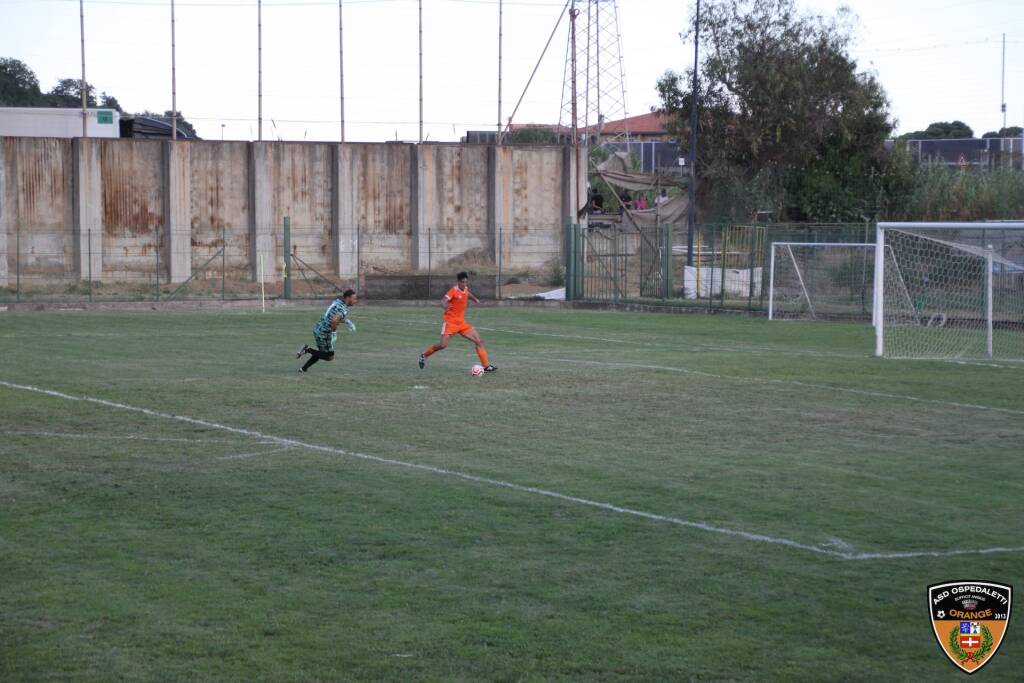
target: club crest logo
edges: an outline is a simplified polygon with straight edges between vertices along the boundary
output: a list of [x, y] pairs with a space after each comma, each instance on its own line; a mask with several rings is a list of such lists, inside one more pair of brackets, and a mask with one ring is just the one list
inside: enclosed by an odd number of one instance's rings
[[1004, 638], [1010, 619], [1012, 586], [980, 581], [957, 581], [928, 586], [928, 606], [934, 633], [942, 650], [956, 666], [968, 674], [972, 674], [988, 663], [995, 654]]

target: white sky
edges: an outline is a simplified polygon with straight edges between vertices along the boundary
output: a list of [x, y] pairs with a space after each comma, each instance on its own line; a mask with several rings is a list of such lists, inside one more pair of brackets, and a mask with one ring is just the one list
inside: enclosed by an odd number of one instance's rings
[[[843, 3], [859, 17], [854, 54], [862, 70], [875, 71], [887, 92], [901, 132], [920, 129], [932, 121], [961, 119], [979, 135], [1002, 126], [1000, 107], [1002, 33], [1006, 33], [1006, 81], [1007, 125], [1024, 125], [1024, 2], [1017, 0], [797, 0], [802, 8], [831, 15]], [[176, 0], [177, 105], [204, 138], [255, 139], [257, 128], [257, 0]], [[263, 139], [338, 140], [339, 118], [338, 0], [263, 0]], [[346, 139], [350, 141], [413, 140], [418, 138], [418, 52], [416, 0], [344, 0]], [[456, 140], [468, 129], [496, 129], [498, 0], [423, 0], [424, 46], [424, 136], [431, 141]], [[115, 95], [127, 111], [171, 109], [170, 0], [85, 0], [87, 80], [98, 90]], [[692, 61], [693, 47], [677, 37], [688, 25], [695, 0], [618, 0], [628, 115], [645, 113], [658, 104], [654, 83], [666, 69], [682, 70]], [[35, 71], [45, 92], [61, 78], [80, 76], [79, 5], [78, 0], [0, 0], [0, 56], [21, 59]], [[522, 92], [562, 9], [565, 0], [504, 0], [503, 117], [507, 118]], [[515, 120], [519, 123], [556, 123], [559, 118], [568, 29], [563, 21]]]

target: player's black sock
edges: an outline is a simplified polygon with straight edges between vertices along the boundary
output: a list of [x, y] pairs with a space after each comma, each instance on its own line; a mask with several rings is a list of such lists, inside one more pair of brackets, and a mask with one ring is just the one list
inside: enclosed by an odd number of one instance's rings
[[302, 369], [305, 373], [311, 366], [320, 360], [319, 356], [314, 354], [320, 353], [316, 350], [310, 349], [310, 357], [302, 367]]

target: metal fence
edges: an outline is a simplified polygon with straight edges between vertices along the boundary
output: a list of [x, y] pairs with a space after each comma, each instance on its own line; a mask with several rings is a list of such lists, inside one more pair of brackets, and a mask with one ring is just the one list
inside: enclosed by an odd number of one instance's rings
[[675, 230], [670, 226], [621, 227], [616, 225], [587, 227], [573, 225], [566, 228], [567, 280], [567, 298], [575, 300], [634, 303], [658, 303], [714, 309], [767, 310], [772, 242], [813, 242], [856, 243], [874, 240], [874, 225], [869, 223], [843, 224], [731, 224], [700, 224], [695, 228], [691, 255], [685, 229]]
[[0, 303], [222, 300], [226, 301], [289, 298], [324, 298], [351, 286], [365, 299], [414, 299], [440, 297], [453, 284], [457, 271], [469, 271], [475, 294], [488, 298], [531, 297], [564, 286], [564, 259], [561, 230], [547, 226], [513, 228], [451, 225], [432, 226], [413, 231], [407, 226], [377, 228], [292, 225], [287, 221], [258, 229], [194, 226], [179, 246], [164, 229], [141, 235], [121, 235], [89, 230], [79, 232], [17, 226], [0, 245]]

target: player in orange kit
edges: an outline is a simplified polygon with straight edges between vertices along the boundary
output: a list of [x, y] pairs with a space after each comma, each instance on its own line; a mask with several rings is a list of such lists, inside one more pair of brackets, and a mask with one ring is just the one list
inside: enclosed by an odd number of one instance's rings
[[433, 354], [446, 348], [450, 337], [458, 333], [475, 344], [478, 357], [486, 372], [494, 372], [498, 368], [488, 363], [488, 357], [481, 338], [474, 327], [465, 322], [464, 315], [469, 299], [479, 304], [479, 300], [470, 292], [468, 287], [469, 275], [465, 272], [459, 272], [457, 276], [457, 285], [449, 290], [442, 299], [442, 305], [445, 309], [439, 343], [432, 345], [421, 354], [418, 361], [420, 369], [424, 368], [426, 359]]

